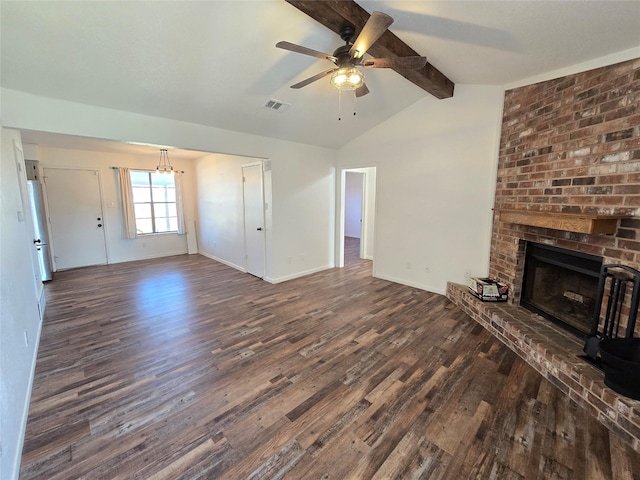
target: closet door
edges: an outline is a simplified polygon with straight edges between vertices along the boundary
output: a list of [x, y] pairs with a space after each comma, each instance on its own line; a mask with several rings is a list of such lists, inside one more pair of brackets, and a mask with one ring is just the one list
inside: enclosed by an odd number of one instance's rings
[[265, 272], [265, 247], [263, 177], [262, 176], [262, 163], [243, 166], [243, 186], [245, 229], [245, 248], [246, 272], [263, 279]]

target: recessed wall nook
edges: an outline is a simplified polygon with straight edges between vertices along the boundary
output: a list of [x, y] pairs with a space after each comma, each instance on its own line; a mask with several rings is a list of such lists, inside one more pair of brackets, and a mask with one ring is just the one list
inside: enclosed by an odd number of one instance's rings
[[[640, 402], [618, 394], [604, 385], [603, 372], [581, 360], [584, 338], [520, 306], [523, 290], [527, 244], [535, 244], [568, 251], [587, 258], [602, 258], [603, 264], [621, 264], [640, 270], [640, 58], [506, 91], [498, 165], [490, 259], [489, 276], [510, 284], [510, 297], [507, 303], [484, 303], [472, 296], [465, 285], [448, 283], [447, 296], [473, 318], [493, 333], [574, 401], [588, 409], [603, 423], [640, 451]], [[575, 287], [565, 289], [575, 306], [586, 308], [587, 294]], [[640, 324], [635, 327], [635, 336], [640, 336]]]

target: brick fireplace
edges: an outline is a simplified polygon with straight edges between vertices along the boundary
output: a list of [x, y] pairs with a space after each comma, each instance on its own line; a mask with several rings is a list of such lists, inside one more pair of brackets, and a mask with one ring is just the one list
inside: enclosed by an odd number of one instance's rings
[[494, 221], [489, 274], [511, 284], [513, 293], [512, 302], [519, 303], [526, 241], [542, 243], [571, 250], [604, 257], [604, 263], [623, 263], [635, 268], [640, 266], [640, 59], [622, 63], [512, 90], [506, 91], [496, 188], [495, 209], [520, 210], [564, 214], [584, 214], [622, 216], [615, 233], [610, 235], [580, 233]]
[[[470, 296], [464, 286], [449, 283], [446, 295], [509, 346], [575, 401], [588, 408], [606, 425], [618, 432], [640, 452], [640, 403], [618, 395], [603, 385], [601, 372], [576, 358], [581, 352], [582, 340], [541, 321], [541, 317], [519, 307], [522, 290], [526, 243], [532, 242], [603, 258], [604, 263], [623, 264], [640, 270], [640, 58], [621, 63], [507, 91], [505, 96], [495, 198], [489, 275], [511, 285], [509, 305], [483, 303]], [[636, 336], [640, 336], [640, 322], [636, 328]]]

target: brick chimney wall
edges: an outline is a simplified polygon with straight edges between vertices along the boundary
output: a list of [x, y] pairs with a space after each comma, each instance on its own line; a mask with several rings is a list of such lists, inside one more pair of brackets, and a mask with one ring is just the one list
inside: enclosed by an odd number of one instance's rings
[[495, 208], [551, 212], [621, 215], [628, 217], [619, 221], [616, 234], [610, 235], [591, 235], [499, 222], [494, 215], [489, 275], [511, 284], [511, 302], [519, 303], [526, 241], [538, 242], [605, 257], [604, 263], [621, 263], [640, 270], [640, 58], [621, 63], [507, 91], [505, 97], [495, 200]]

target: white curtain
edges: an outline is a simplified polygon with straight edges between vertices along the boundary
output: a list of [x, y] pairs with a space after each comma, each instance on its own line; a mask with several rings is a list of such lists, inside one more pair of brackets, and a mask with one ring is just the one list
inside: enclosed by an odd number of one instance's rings
[[119, 182], [122, 210], [122, 239], [133, 239], [137, 238], [136, 222], [131, 181], [128, 167], [118, 167], [119, 178]]
[[183, 192], [182, 172], [174, 172], [174, 179], [176, 191], [176, 208], [177, 212], [178, 234], [185, 234], [184, 208], [182, 191]]

